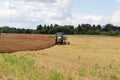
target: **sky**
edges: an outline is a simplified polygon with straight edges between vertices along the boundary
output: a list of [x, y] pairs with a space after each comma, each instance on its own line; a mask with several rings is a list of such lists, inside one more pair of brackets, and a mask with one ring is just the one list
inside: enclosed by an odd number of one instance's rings
[[0, 0], [0, 26], [7, 26], [19, 28], [29, 28], [33, 29], [37, 27], [36, 26], [40, 24], [44, 25], [45, 24], [49, 25], [51, 24], [68, 25], [72, 25], [76, 26], [79, 24], [87, 23], [92, 24], [99, 24], [104, 25], [108, 23], [114, 24], [115, 25], [120, 26], [120, 0]]

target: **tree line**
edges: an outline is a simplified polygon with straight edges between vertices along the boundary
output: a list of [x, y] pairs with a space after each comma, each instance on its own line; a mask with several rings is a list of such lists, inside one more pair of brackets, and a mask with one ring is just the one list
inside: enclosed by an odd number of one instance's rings
[[4, 27], [0, 27], [0, 33], [16, 33], [23, 34], [21, 33], [28, 34], [55, 34], [57, 32], [64, 32], [66, 34], [70, 34], [74, 35], [75, 34], [90, 35], [109, 35], [116, 36], [120, 35], [120, 28], [119, 26], [115, 26], [112, 24], [107, 24], [103, 26], [102, 26], [98, 24], [99, 25], [84, 24], [79, 24], [77, 27], [72, 25], [62, 25], [64, 26], [56, 24], [52, 25], [54, 24], [48, 25], [41, 25], [41, 24], [37, 26], [36, 29], [31, 29], [17, 28], [5, 26]]

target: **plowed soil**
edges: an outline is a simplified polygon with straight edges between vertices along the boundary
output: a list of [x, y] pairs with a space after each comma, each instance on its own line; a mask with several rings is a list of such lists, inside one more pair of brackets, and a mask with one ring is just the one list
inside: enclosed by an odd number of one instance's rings
[[0, 53], [8, 53], [22, 51], [31, 51], [45, 49], [50, 47], [54, 45], [54, 37], [53, 36], [43, 35], [28, 34], [3, 34], [1, 35], [0, 36]]

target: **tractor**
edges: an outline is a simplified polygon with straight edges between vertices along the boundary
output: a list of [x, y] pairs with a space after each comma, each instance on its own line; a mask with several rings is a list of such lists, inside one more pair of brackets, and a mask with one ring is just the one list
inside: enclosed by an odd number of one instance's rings
[[57, 32], [55, 38], [55, 44], [70, 44], [70, 42], [67, 42], [67, 41], [66, 37], [65, 37], [63, 32]]

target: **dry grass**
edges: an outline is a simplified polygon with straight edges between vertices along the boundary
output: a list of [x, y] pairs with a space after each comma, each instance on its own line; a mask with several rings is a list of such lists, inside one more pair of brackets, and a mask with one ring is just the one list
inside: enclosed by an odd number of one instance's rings
[[[68, 36], [68, 39], [71, 43], [71, 45], [58, 45], [51, 48], [39, 51], [25, 52], [19, 52], [16, 54], [11, 54], [9, 55], [25, 56], [34, 60], [34, 65], [36, 68], [38, 72], [40, 72], [44, 79], [47, 80], [50, 78], [51, 78], [51, 73], [53, 72], [52, 80], [56, 74], [59, 78], [58, 80], [98, 80], [119, 80], [120, 78], [120, 44], [120, 39], [119, 37], [101, 36], [88, 36], [84, 35], [82, 36]], [[1, 60], [1, 56], [0, 58]]]

